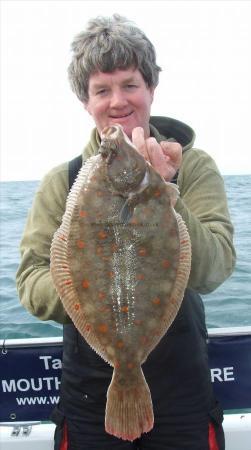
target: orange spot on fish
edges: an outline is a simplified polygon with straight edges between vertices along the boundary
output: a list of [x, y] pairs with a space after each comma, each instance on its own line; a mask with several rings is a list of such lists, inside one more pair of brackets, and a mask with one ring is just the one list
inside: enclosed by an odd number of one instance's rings
[[99, 312], [104, 313], [111, 311], [109, 310], [111, 309], [107, 306], [103, 306], [103, 305], [99, 307]]
[[122, 306], [121, 309], [122, 312], [128, 313], [129, 310], [128, 306]]
[[79, 249], [83, 249], [85, 246], [85, 245], [84, 241], [80, 240], [77, 241], [77, 246]]
[[177, 298], [172, 297], [169, 299], [169, 303], [172, 304], [174, 303], [175, 305], [176, 299]]
[[99, 292], [98, 295], [98, 297], [100, 300], [104, 300], [106, 298], [106, 294], [103, 292]]
[[149, 208], [145, 208], [144, 211], [144, 215], [148, 216], [150, 213], [152, 216], [152, 210]]
[[135, 325], [141, 325], [142, 324], [142, 320], [136, 319], [134, 322]]
[[80, 308], [80, 305], [81, 304], [77, 303], [74, 305], [74, 308], [77, 312]]
[[161, 336], [161, 334], [159, 330], [160, 329], [155, 329], [157, 330], [153, 331], [152, 335], [155, 336]]
[[161, 300], [157, 297], [153, 299], [152, 302], [153, 304], [158, 305], [161, 303]]
[[87, 216], [87, 212], [84, 210], [80, 210], [79, 215], [81, 218], [85, 218]]
[[90, 324], [86, 324], [85, 327], [85, 331], [89, 332], [91, 329], [91, 325]]
[[139, 249], [138, 254], [140, 256], [146, 256], [147, 252], [145, 248], [144, 249], [143, 247]]
[[113, 253], [117, 251], [118, 251], [118, 245], [113, 243], [111, 246], [111, 250]]
[[107, 324], [100, 324], [98, 327], [98, 331], [101, 333], [107, 333], [108, 329], [108, 328]]
[[144, 280], [145, 278], [146, 277], [142, 274], [137, 274], [136, 277], [137, 280]]
[[65, 280], [63, 284], [66, 285], [72, 285], [72, 280]]
[[117, 348], [123, 348], [124, 346], [124, 342], [121, 340], [116, 342], [118, 343], [116, 344]]
[[62, 234], [60, 234], [59, 236], [59, 240], [60, 239], [64, 241], [66, 241], [66, 236]]
[[181, 240], [180, 244], [182, 244], [183, 245], [188, 243], [190, 241], [186, 240]]
[[130, 361], [127, 365], [128, 370], [129, 369], [133, 369], [134, 368], [134, 364], [131, 362]]
[[114, 363], [114, 368], [119, 369], [120, 367], [120, 363], [117, 359]]
[[111, 256], [102, 256], [102, 260], [105, 261], [109, 261], [111, 258]]
[[85, 279], [85, 280], [82, 281], [82, 286], [84, 289], [88, 289], [90, 285], [89, 281]]
[[163, 260], [162, 263], [163, 268], [167, 269], [168, 268], [170, 267], [170, 261], [168, 260]]
[[144, 345], [146, 345], [148, 342], [148, 337], [146, 336], [141, 336], [140, 338], [140, 342]]
[[156, 190], [154, 193], [155, 198], [156, 197], [160, 197], [161, 194], [160, 190]]
[[108, 235], [106, 234], [108, 233], [103, 230], [101, 230], [98, 234], [98, 238], [102, 240], [107, 238]]
[[110, 278], [114, 277], [114, 273], [115, 272], [111, 271], [109, 273], [108, 271], [108, 275]]
[[136, 218], [132, 218], [130, 221], [131, 224], [133, 225], [137, 225], [138, 224], [138, 220]]

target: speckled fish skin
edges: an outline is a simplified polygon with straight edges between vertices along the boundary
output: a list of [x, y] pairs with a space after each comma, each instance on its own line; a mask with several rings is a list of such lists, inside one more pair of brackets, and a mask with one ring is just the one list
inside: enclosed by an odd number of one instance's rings
[[172, 205], [178, 194], [176, 187], [164, 181], [136, 150], [119, 125], [104, 129], [101, 136], [102, 141], [99, 155], [90, 158], [81, 169], [69, 195], [62, 224], [54, 236], [51, 248], [51, 272], [54, 283], [65, 308], [77, 328], [92, 348], [114, 368], [112, 380], [108, 389], [105, 422], [106, 431], [120, 438], [131, 441], [152, 429], [154, 422], [151, 394], [140, 367], [171, 325], [180, 307], [190, 272], [191, 250], [189, 235], [181, 217], [176, 214]]

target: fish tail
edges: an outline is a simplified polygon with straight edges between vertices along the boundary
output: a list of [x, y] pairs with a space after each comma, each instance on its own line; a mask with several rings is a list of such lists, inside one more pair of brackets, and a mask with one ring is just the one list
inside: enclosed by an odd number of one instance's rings
[[151, 394], [140, 366], [138, 366], [137, 381], [129, 386], [124, 387], [119, 379], [120, 376], [119, 369], [114, 369], [113, 377], [107, 393], [107, 398], [105, 424], [106, 432], [124, 440], [132, 441], [141, 436], [142, 433], [150, 431], [153, 427], [154, 421]]

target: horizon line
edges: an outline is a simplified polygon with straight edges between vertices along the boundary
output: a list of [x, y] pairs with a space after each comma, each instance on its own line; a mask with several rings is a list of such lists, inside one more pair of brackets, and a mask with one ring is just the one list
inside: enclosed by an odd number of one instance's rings
[[[17, 180], [11, 179], [0, 179], [0, 183], [17, 182], [38, 182], [42, 181], [42, 177], [41, 179], [21, 179]], [[222, 177], [233, 176], [251, 176], [251, 173], [221, 173]]]

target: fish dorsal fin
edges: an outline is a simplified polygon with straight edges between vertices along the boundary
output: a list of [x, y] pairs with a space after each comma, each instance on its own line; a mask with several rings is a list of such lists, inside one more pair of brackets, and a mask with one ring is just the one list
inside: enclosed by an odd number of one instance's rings
[[180, 246], [180, 250], [179, 263], [176, 276], [175, 282], [168, 298], [168, 314], [165, 315], [159, 323], [159, 335], [153, 343], [152, 347], [149, 347], [146, 357], [155, 347], [172, 323], [176, 317], [183, 299], [185, 290], [187, 286], [191, 268], [191, 252], [192, 254], [190, 237], [185, 223], [182, 218], [181, 215], [175, 212], [179, 234]]
[[[86, 184], [93, 173], [100, 159], [100, 155], [95, 155], [87, 160], [87, 161], [81, 168], [67, 198], [66, 205], [66, 211], [63, 216], [62, 223], [58, 230], [55, 233], [52, 240], [50, 257], [51, 259], [51, 275], [57, 290], [59, 297], [64, 298], [64, 305], [67, 304], [67, 312], [78, 329], [82, 327], [85, 331], [84, 337], [90, 346], [106, 361], [106, 356], [103, 352], [95, 334], [88, 332], [88, 324], [83, 309], [80, 307], [78, 295], [73, 283], [68, 255], [68, 237], [69, 237], [71, 221], [78, 196], [81, 190]], [[77, 312], [76, 314], [76, 306], [78, 305]], [[98, 347], [101, 351], [96, 351]]]
[[181, 216], [181, 215], [175, 212], [179, 233], [180, 246], [180, 250], [179, 265], [177, 271], [176, 278], [171, 294], [170, 292], [169, 309], [169, 315], [164, 318], [164, 329], [170, 326], [172, 322], [175, 318], [178, 312], [180, 306], [183, 299], [184, 293], [187, 286], [191, 268], [191, 243], [189, 234], [186, 225]]
[[[79, 194], [82, 187], [86, 184], [88, 180], [91, 176], [96, 166], [96, 165], [100, 159], [100, 155], [96, 155], [91, 157], [82, 165], [82, 166], [79, 171], [75, 181], [71, 188], [67, 198], [66, 205], [66, 209], [67, 211], [70, 206], [70, 212], [76, 201], [76, 198]], [[69, 216], [69, 211], [68, 214]]]

